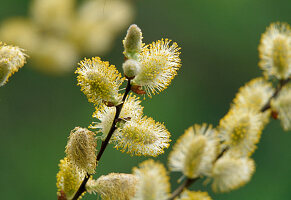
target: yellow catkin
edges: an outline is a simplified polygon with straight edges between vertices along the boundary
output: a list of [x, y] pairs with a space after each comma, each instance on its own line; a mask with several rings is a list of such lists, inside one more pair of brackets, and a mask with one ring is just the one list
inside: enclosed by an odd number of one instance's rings
[[262, 35], [261, 42], [259, 46], [260, 58], [261, 59], [259, 65], [264, 71], [266, 76], [274, 76], [278, 79], [285, 79], [289, 77], [291, 73], [291, 40], [290, 36], [291, 34], [291, 30], [289, 25], [285, 23], [273, 23], [267, 28], [266, 32]]
[[13, 75], [16, 72], [22, 67], [23, 67], [26, 62], [26, 58], [27, 56], [24, 52], [24, 50], [18, 47], [4, 44], [0, 42], [0, 86], [2, 86], [8, 81], [9, 77]]
[[116, 130], [113, 137], [113, 141], [115, 145], [115, 148], [119, 149], [124, 152], [130, 153], [131, 155], [144, 156], [156, 156], [164, 152], [164, 148], [167, 148], [169, 145], [170, 139], [170, 134], [164, 125], [158, 122], [155, 122], [152, 118], [144, 117], [138, 117], [130, 120]]
[[120, 103], [120, 96], [118, 95], [118, 91], [120, 86], [124, 80], [124, 78], [121, 78], [121, 74], [117, 70], [114, 65], [109, 65], [109, 62], [104, 62], [98, 57], [94, 57], [91, 59], [85, 59], [79, 63], [80, 67], [76, 71], [75, 73], [78, 74], [77, 81], [78, 79], [78, 85], [80, 85], [83, 92], [87, 97], [89, 102], [96, 103], [94, 104], [99, 105], [104, 102], [111, 104], [116, 105]]
[[264, 125], [264, 119], [261, 113], [257, 111], [243, 107], [233, 107], [220, 121], [218, 129], [218, 135], [223, 142], [222, 146], [225, 148], [229, 148], [229, 151], [238, 154], [242, 156], [249, 156], [253, 153], [256, 148], [256, 145], [259, 141]]
[[187, 177], [191, 178], [195, 178], [201, 175], [209, 175], [213, 166], [213, 162], [217, 155], [218, 149], [218, 144], [217, 133], [215, 129], [213, 129], [211, 125], [204, 124], [200, 125], [196, 124], [186, 130], [184, 134], [179, 138], [169, 155], [169, 167], [171, 171], [179, 171], [183, 173]]
[[65, 158], [61, 160], [59, 166], [59, 171], [57, 174], [57, 180], [58, 196], [64, 196], [65, 194], [66, 199], [71, 199], [74, 195], [75, 193], [78, 189], [85, 175], [84, 171], [82, 171], [78, 170], [75, 166], [70, 163], [67, 158]]
[[141, 69], [138, 75], [132, 81], [133, 85], [142, 86], [148, 95], [151, 96], [151, 94], [159, 93], [160, 92], [168, 87], [174, 77], [176, 76], [177, 72], [181, 66], [181, 61], [179, 57], [180, 53], [179, 51], [180, 49], [175, 42], [171, 44], [171, 40], [163, 39], [143, 47], [140, 57]]
[[139, 180], [137, 185], [136, 186], [137, 189], [135, 195], [131, 200], [167, 200], [169, 196], [170, 188], [169, 178], [166, 171], [165, 167], [161, 164], [153, 161], [154, 160], [147, 160], [140, 164], [139, 168], [135, 168], [133, 169], [133, 173], [138, 179]]
[[212, 176], [213, 180], [212, 189], [216, 192], [227, 192], [238, 188], [246, 184], [251, 178], [251, 177], [255, 170], [255, 166], [254, 161], [250, 158], [247, 157], [241, 158], [231, 156], [231, 154], [226, 154], [217, 161], [216, 161], [212, 170]]
[[135, 195], [136, 189], [136, 185], [138, 182], [138, 178], [135, 176], [131, 174], [115, 173], [109, 173], [111, 174], [101, 176], [96, 180], [89, 180], [86, 186], [86, 190], [90, 193], [95, 193], [95, 192], [101, 195], [102, 200], [129, 200]]

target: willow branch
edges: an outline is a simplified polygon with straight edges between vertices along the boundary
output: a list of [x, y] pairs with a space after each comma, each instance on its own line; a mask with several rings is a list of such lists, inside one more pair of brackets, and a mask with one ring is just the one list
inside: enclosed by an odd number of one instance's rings
[[100, 161], [101, 158], [114, 132], [116, 128], [117, 119], [118, 119], [126, 98], [131, 89], [130, 80], [128, 80], [126, 89], [122, 99], [122, 103], [117, 106], [116, 107], [116, 111], [114, 119], [112, 125], [108, 134], [105, 140], [102, 142], [101, 147], [98, 153], [96, 161]]
[[[283, 80], [282, 81], [281, 79], [276, 89], [273, 94], [269, 99], [267, 103], [260, 109], [260, 112], [264, 112], [271, 108], [271, 103], [272, 99], [276, 98], [279, 94], [283, 87], [284, 86], [291, 80], [290, 78]], [[195, 182], [201, 178], [199, 176], [198, 178], [192, 179], [188, 178], [173, 192], [171, 196], [168, 200], [174, 200], [174, 198], [178, 197], [183, 191], [183, 190], [188, 188], [189, 187]], [[220, 154], [219, 154], [215, 160], [215, 162], [221, 157], [225, 154], [224, 153], [228, 151], [228, 148], [224, 148]]]
[[198, 177], [199, 178], [192, 179], [188, 178], [174, 191], [168, 200], [173, 200], [178, 196], [181, 194], [184, 189], [189, 187], [192, 184], [200, 178]]
[[[130, 80], [128, 80], [125, 92], [122, 99], [122, 103], [116, 106], [116, 111], [112, 125], [108, 134], [105, 140], [103, 141], [102, 141], [100, 150], [98, 152], [96, 160], [97, 164], [99, 162], [110, 140], [116, 128], [116, 124], [123, 106], [126, 98], [129, 93], [131, 89], [131, 87]], [[90, 174], [87, 173], [87, 174], [83, 180], [79, 188], [75, 194], [72, 200], [78, 200], [78, 199], [86, 190], [85, 186], [90, 177]]]

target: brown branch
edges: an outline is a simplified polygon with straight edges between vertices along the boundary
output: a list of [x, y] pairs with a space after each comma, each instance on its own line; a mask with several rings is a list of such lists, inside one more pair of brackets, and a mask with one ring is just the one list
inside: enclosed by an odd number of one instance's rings
[[174, 191], [168, 200], [174, 200], [176, 197], [180, 195], [185, 188], [189, 188], [188, 187], [199, 179], [199, 177], [198, 177], [194, 179], [187, 178], [175, 191]]
[[[97, 155], [96, 162], [98, 163], [100, 160], [111, 138], [116, 128], [117, 119], [118, 119], [123, 106], [126, 98], [129, 93], [131, 89], [131, 87], [130, 80], [128, 80], [125, 92], [122, 99], [122, 103], [116, 106], [116, 111], [112, 125], [108, 134], [105, 140], [103, 141], [102, 142], [101, 147]], [[87, 174], [83, 180], [79, 188], [75, 194], [72, 200], [78, 200], [78, 199], [86, 190], [85, 186], [90, 177], [90, 174], [87, 173]]]
[[[278, 86], [277, 87], [275, 91], [266, 104], [261, 108], [260, 112], [264, 112], [271, 108], [271, 103], [272, 99], [276, 98], [282, 89], [290, 80], [290, 78], [283, 80], [280, 81]], [[201, 178], [199, 176], [198, 178], [192, 179], [188, 178], [176, 189], [168, 200], [174, 200], [174, 198], [178, 197], [183, 191], [185, 189], [189, 187], [195, 182]], [[220, 154], [219, 154], [215, 160], [215, 162], [221, 157], [225, 154], [224, 153], [228, 151], [228, 148], [224, 148]]]

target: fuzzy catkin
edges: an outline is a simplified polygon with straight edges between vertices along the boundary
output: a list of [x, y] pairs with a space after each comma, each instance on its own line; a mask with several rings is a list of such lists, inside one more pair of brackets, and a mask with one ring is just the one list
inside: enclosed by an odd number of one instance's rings
[[95, 134], [87, 129], [78, 127], [77, 127], [71, 131], [67, 145], [65, 150], [68, 158], [70, 162], [77, 166], [79, 168], [85, 171], [90, 174], [94, 174], [95, 173], [96, 163], [96, 150], [97, 142], [95, 138]]
[[102, 199], [103, 200], [130, 200], [134, 195], [136, 191], [136, 187], [135, 187], [138, 182], [138, 178], [135, 176], [131, 174], [115, 173], [109, 173], [111, 174], [101, 176], [96, 180], [89, 180], [86, 186], [86, 190], [90, 193], [94, 193], [96, 192], [101, 195]]

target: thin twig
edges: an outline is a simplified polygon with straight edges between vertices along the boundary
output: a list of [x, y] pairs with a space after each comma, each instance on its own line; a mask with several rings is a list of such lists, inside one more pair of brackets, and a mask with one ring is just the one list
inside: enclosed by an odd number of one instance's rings
[[171, 196], [168, 200], [173, 200], [178, 196], [179, 196], [184, 189], [189, 187], [192, 184], [200, 178], [198, 177], [199, 178], [192, 179], [188, 178], [174, 191]]
[[[271, 108], [271, 103], [272, 99], [276, 98], [282, 89], [290, 80], [290, 78], [283, 80], [280, 81], [278, 86], [274, 92], [273, 94], [268, 101], [260, 110], [262, 113], [266, 111]], [[174, 198], [178, 197], [183, 191], [185, 189], [189, 187], [195, 182], [201, 178], [199, 176], [198, 178], [192, 179], [187, 178], [172, 194], [170, 198], [167, 200], [174, 200]], [[228, 151], [228, 148], [224, 148], [220, 154], [219, 154], [215, 160], [216, 161], [221, 157], [225, 154], [224, 153]]]
[[[112, 125], [108, 134], [105, 140], [101, 142], [101, 147], [97, 155], [96, 162], [98, 163], [100, 160], [111, 138], [116, 128], [117, 118], [118, 120], [121, 111], [124, 104], [124, 102], [131, 89], [131, 87], [130, 80], [128, 80], [125, 92], [122, 99], [122, 103], [117, 106], [116, 107], [116, 111], [114, 119]], [[78, 200], [78, 199], [86, 190], [85, 186], [90, 177], [90, 174], [87, 173], [78, 190], [75, 194], [72, 200]]]

